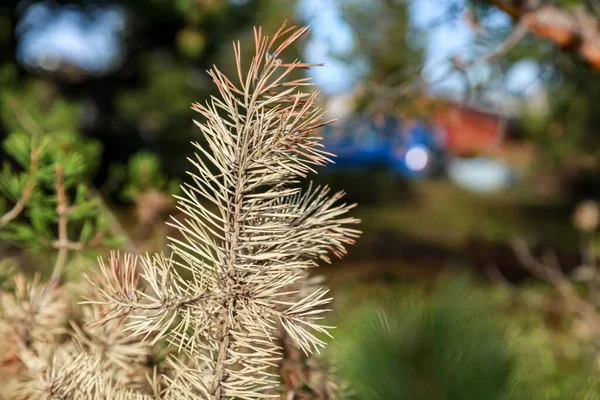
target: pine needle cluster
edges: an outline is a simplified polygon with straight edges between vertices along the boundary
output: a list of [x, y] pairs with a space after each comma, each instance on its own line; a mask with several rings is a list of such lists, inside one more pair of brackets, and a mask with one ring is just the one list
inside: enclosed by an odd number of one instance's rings
[[[242, 63], [240, 42], [234, 44], [237, 77], [231, 80], [215, 67], [208, 72], [220, 93], [203, 104], [192, 105], [201, 116], [198, 126], [205, 139], [205, 145], [195, 144], [196, 154], [189, 159], [193, 168], [176, 199], [180, 217], [173, 217], [169, 224], [179, 233], [169, 238], [170, 253], [138, 255], [114, 253], [86, 275], [88, 287], [80, 322], [65, 330], [62, 292], [56, 281], [20, 283], [16, 292], [4, 294], [3, 318], [18, 321], [5, 325], [21, 346], [16, 353], [24, 367], [26, 384], [16, 385], [19, 398], [60, 399], [251, 399], [280, 396], [282, 389], [276, 372], [282, 361], [282, 337], [308, 355], [325, 347], [330, 328], [321, 322], [331, 300], [326, 288], [306, 284], [308, 272], [322, 260], [329, 263], [331, 254], [341, 258], [360, 233], [351, 227], [359, 221], [345, 215], [354, 206], [340, 203], [343, 193], [330, 194], [330, 188], [311, 185], [303, 191], [299, 181], [329, 162], [332, 155], [324, 151], [316, 132], [323, 124], [324, 111], [317, 103], [318, 91], [304, 91], [311, 78], [294, 78], [294, 71], [315, 66], [298, 61], [284, 62], [284, 51], [307, 33], [309, 29], [283, 26], [270, 38], [255, 28], [255, 53], [247, 67]], [[31, 326], [30, 331], [13, 331], [16, 327]], [[153, 365], [152, 360], [159, 352], [162, 362]], [[42, 337], [30, 340], [34, 332]], [[39, 349], [31, 343], [43, 343]]]

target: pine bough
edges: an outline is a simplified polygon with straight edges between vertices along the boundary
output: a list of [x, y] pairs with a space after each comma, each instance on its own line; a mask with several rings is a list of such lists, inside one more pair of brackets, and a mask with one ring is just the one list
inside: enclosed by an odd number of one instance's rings
[[338, 204], [343, 192], [330, 195], [327, 187], [309, 187], [304, 191], [296, 186], [300, 179], [331, 160], [314, 132], [323, 125], [324, 110], [316, 104], [318, 90], [311, 93], [299, 90], [311, 84], [309, 78], [290, 79], [295, 70], [314, 66], [297, 61], [287, 64], [279, 58], [287, 48], [308, 32], [308, 28], [287, 27], [283, 25], [271, 39], [263, 36], [260, 29], [255, 29], [256, 51], [246, 74], [242, 73], [240, 42], [234, 44], [238, 82], [234, 83], [215, 67], [209, 73], [220, 93], [205, 104], [194, 104], [192, 108], [203, 116], [203, 123], [196, 122], [208, 143], [205, 147], [195, 144], [198, 153], [190, 161], [195, 170], [189, 173], [193, 184], [182, 185], [183, 195], [177, 198], [178, 208], [186, 217], [170, 222], [180, 233], [180, 238], [170, 238], [171, 255], [112, 257], [90, 281], [101, 295], [101, 300], [90, 300], [106, 309], [98, 325], [114, 319], [126, 318], [126, 330], [144, 337], [152, 345], [165, 340], [179, 351], [169, 362], [174, 373], [166, 378], [166, 397], [180, 399], [261, 398], [278, 383], [272, 372], [281, 355], [275, 340], [278, 329], [282, 328], [305, 353], [319, 351], [325, 344], [322, 335], [328, 335], [328, 328], [318, 323], [330, 300], [327, 290], [320, 288], [300, 298], [298, 287], [309, 269], [316, 266], [319, 259], [329, 262], [329, 253], [341, 257], [360, 232], [347, 226], [359, 221], [343, 215], [354, 205]]

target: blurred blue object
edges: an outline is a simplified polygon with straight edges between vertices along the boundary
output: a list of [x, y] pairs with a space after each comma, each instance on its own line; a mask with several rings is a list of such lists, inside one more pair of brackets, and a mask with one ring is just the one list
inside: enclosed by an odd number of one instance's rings
[[442, 165], [443, 151], [436, 141], [436, 133], [423, 123], [418, 123], [405, 128], [398, 118], [386, 118], [379, 124], [363, 118], [354, 117], [337, 126], [327, 126], [323, 133], [325, 150], [338, 155], [334, 160], [337, 166], [328, 171], [334, 171], [338, 169], [363, 169], [367, 167], [382, 167], [387, 168], [404, 177], [416, 179], [431, 175]]
[[515, 179], [514, 173], [508, 165], [500, 161], [488, 158], [480, 157], [476, 158], [470, 158], [466, 159], [456, 158], [449, 161], [447, 167], [447, 173], [451, 180], [463, 188], [476, 192], [483, 193], [492, 193], [507, 188]]
[[481, 193], [490, 193], [507, 188], [516, 178], [510, 166], [500, 161], [485, 157], [467, 158], [458, 158], [449, 156], [448, 151], [438, 140], [441, 135], [425, 123], [421, 122], [404, 126], [401, 120], [396, 118], [387, 118], [377, 123], [363, 117], [354, 116], [335, 126], [326, 126], [323, 133], [325, 150], [336, 154], [335, 165], [325, 171], [329, 172], [355, 170], [377, 167], [387, 168], [397, 175], [410, 179], [421, 179], [443, 171], [456, 184], [468, 190]]
[[406, 177], [413, 178], [420, 178], [428, 176], [435, 172], [441, 164], [443, 156], [443, 150], [437, 145], [436, 140], [435, 132], [423, 123], [417, 123], [405, 131], [401, 141], [396, 146], [393, 153], [390, 158], [390, 164], [395, 171]]

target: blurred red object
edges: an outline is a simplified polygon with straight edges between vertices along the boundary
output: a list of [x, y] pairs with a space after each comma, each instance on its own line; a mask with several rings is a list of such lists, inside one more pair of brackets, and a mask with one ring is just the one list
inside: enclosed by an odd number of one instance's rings
[[497, 114], [459, 105], [451, 104], [439, 108], [433, 117], [433, 121], [436, 127], [436, 131], [441, 135], [441, 139], [444, 144], [446, 151], [453, 155], [460, 156], [465, 156], [486, 153], [499, 143], [504, 135], [506, 127], [505, 118]]

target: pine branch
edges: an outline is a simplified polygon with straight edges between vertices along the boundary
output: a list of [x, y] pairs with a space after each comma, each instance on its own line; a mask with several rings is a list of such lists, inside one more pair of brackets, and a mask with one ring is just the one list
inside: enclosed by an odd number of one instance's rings
[[[32, 281], [27, 281], [23, 275], [17, 275], [14, 280], [14, 293], [5, 292], [0, 295], [0, 334], [2, 334], [2, 341], [0, 345], [0, 363], [1, 373], [8, 375], [2, 377], [3, 385], [0, 386], [0, 397], [26, 387], [25, 382], [15, 386], [15, 378], [19, 378], [24, 371], [28, 372], [24, 360], [32, 357], [37, 358], [37, 354], [41, 351], [57, 347], [65, 332], [65, 325], [67, 318], [67, 304], [63, 292], [56, 286], [41, 282], [40, 276], [36, 275]], [[11, 394], [10, 399], [14, 398]]]
[[47, 361], [34, 356], [26, 360], [31, 371], [39, 370], [26, 383], [20, 391], [20, 398], [34, 400], [80, 399], [83, 400], [154, 400], [153, 396], [144, 394], [121, 386], [106, 369], [105, 363], [85, 353], [77, 354], [76, 350], [55, 353]]
[[93, 247], [98, 245], [103, 238], [103, 232], [99, 231], [96, 234], [87, 244], [77, 241], [73, 241], [69, 239], [68, 229], [69, 219], [72, 214], [77, 210], [77, 205], [70, 205], [66, 190], [63, 168], [61, 164], [55, 164], [55, 180], [54, 187], [57, 199], [56, 212], [58, 215], [58, 238], [50, 244], [53, 249], [58, 250], [56, 259], [51, 278], [55, 282], [59, 280], [62, 274], [62, 270], [68, 259], [69, 251], [80, 251], [87, 247]]
[[518, 6], [509, 6], [505, 0], [492, 0], [495, 6], [506, 13], [517, 22], [517, 26], [521, 26], [540, 39], [550, 42], [562, 50], [575, 53], [594, 70], [600, 69], [600, 26], [598, 22], [598, 16], [582, 5], [574, 7], [569, 7], [553, 4], [541, 4], [531, 0], [524, 1]]
[[[119, 321], [114, 321], [96, 329], [81, 327], [71, 320], [72, 333], [68, 336], [66, 327], [67, 317], [67, 303], [64, 288], [54, 282], [42, 283], [38, 276], [29, 283], [22, 275], [15, 278], [15, 293], [2, 293], [0, 305], [3, 338], [9, 346], [0, 348], [0, 367], [5, 371], [12, 367], [11, 378], [3, 380], [0, 397], [7, 396], [11, 399], [117, 399], [140, 399], [159, 398], [156, 396], [150, 397], [149, 393], [158, 393], [160, 383], [157, 377], [144, 379], [144, 375], [149, 375], [148, 360], [150, 349], [137, 338], [124, 334]], [[97, 320], [100, 311], [97, 306], [83, 308], [83, 322]]]
[[[196, 171], [189, 172], [192, 182], [182, 185], [182, 196], [175, 196], [182, 218], [172, 218], [170, 225], [179, 231], [180, 237], [169, 237], [172, 254], [140, 257], [111, 255], [108, 267], [101, 260], [99, 272], [87, 278], [96, 288], [100, 299], [87, 299], [89, 303], [101, 305], [105, 311], [94, 325], [99, 326], [115, 319], [126, 318], [124, 329], [149, 341], [150, 346], [165, 340], [181, 354], [170, 359], [171, 374], [166, 375], [165, 398], [256, 399], [278, 385], [274, 373], [281, 354], [277, 341], [277, 328], [283, 327], [299, 348], [308, 354], [326, 345], [319, 335], [326, 335], [329, 328], [319, 323], [330, 299], [327, 290], [319, 288], [297, 297], [299, 283], [305, 279], [306, 271], [318, 265], [318, 258], [329, 262], [329, 253], [341, 257], [360, 232], [347, 226], [359, 222], [353, 218], [343, 217], [354, 205], [338, 204], [343, 192], [328, 197], [329, 189], [311, 186], [305, 193], [294, 184], [328, 162], [332, 155], [322, 150], [321, 139], [311, 133], [323, 125], [324, 110], [316, 104], [318, 92], [308, 93], [299, 89], [311, 83], [307, 78], [290, 78], [294, 70], [315, 66], [297, 61], [285, 63], [281, 59], [285, 50], [308, 32], [307, 28], [288, 27], [284, 24], [272, 38], [264, 37], [260, 28], [255, 30], [256, 52], [244, 77], [239, 43], [233, 44], [239, 81], [234, 83], [215, 67], [208, 72], [220, 93], [205, 104], [194, 104], [192, 108], [202, 115], [204, 122], [196, 122], [207, 142], [206, 148], [195, 143], [197, 154], [189, 160]], [[180, 273], [183, 268], [191, 277], [185, 280]]]
[[68, 218], [70, 212], [64, 182], [63, 169], [60, 164], [56, 164], [55, 169], [56, 177], [55, 184], [55, 188], [57, 199], [57, 204], [56, 211], [58, 215], [58, 241], [53, 245], [59, 249], [52, 274], [52, 279], [55, 280], [59, 279], [63, 266], [66, 262], [69, 251], [71, 247], [68, 237]]

